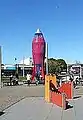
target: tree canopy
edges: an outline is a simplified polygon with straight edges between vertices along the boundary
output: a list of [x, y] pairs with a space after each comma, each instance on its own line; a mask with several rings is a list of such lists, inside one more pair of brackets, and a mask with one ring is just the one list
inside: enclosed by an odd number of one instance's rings
[[51, 58], [49, 59], [48, 60], [48, 65], [49, 73], [60, 73], [65, 71], [65, 73], [67, 69], [67, 65], [65, 61], [66, 60], [61, 59], [57, 59]]

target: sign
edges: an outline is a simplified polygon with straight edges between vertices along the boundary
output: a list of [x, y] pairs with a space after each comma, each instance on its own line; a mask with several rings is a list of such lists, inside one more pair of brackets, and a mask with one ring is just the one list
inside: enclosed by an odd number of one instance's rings
[[16, 67], [6, 67], [6, 70], [16, 70]]
[[[24, 67], [24, 70], [32, 70], [32, 68]], [[21, 70], [23, 70], [23, 67], [21, 67]]]
[[72, 66], [69, 68], [69, 72], [76, 75], [76, 74], [80, 74], [80, 67], [78, 66]]

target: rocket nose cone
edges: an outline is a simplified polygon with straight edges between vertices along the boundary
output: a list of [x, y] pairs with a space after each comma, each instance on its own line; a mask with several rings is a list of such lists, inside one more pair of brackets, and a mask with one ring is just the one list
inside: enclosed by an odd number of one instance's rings
[[40, 29], [38, 28], [36, 32], [35, 33], [35, 34], [39, 34], [42, 33]]

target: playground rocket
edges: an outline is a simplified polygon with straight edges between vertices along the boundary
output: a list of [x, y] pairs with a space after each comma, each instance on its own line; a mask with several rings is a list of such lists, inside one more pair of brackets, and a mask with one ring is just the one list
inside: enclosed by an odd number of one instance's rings
[[33, 76], [32, 74], [33, 78], [36, 76], [40, 76], [41, 75], [44, 80], [45, 73], [44, 72], [44, 67], [45, 53], [45, 41], [42, 33], [38, 28], [36, 33], [35, 31], [35, 33], [32, 43], [32, 54], [34, 67], [33, 70]]

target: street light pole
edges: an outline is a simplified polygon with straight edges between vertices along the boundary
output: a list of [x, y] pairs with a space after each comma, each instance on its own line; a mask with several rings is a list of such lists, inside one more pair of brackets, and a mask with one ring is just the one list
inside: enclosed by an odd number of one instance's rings
[[82, 76], [81, 72], [82, 74], [81, 66], [80, 64], [80, 79]]
[[16, 72], [17, 75], [18, 73], [18, 69], [17, 58], [14, 58], [15, 62]]
[[45, 52], [46, 64], [46, 74], [48, 74], [48, 44], [46, 42], [45, 48]]
[[24, 76], [24, 55], [23, 57], [23, 78]]

